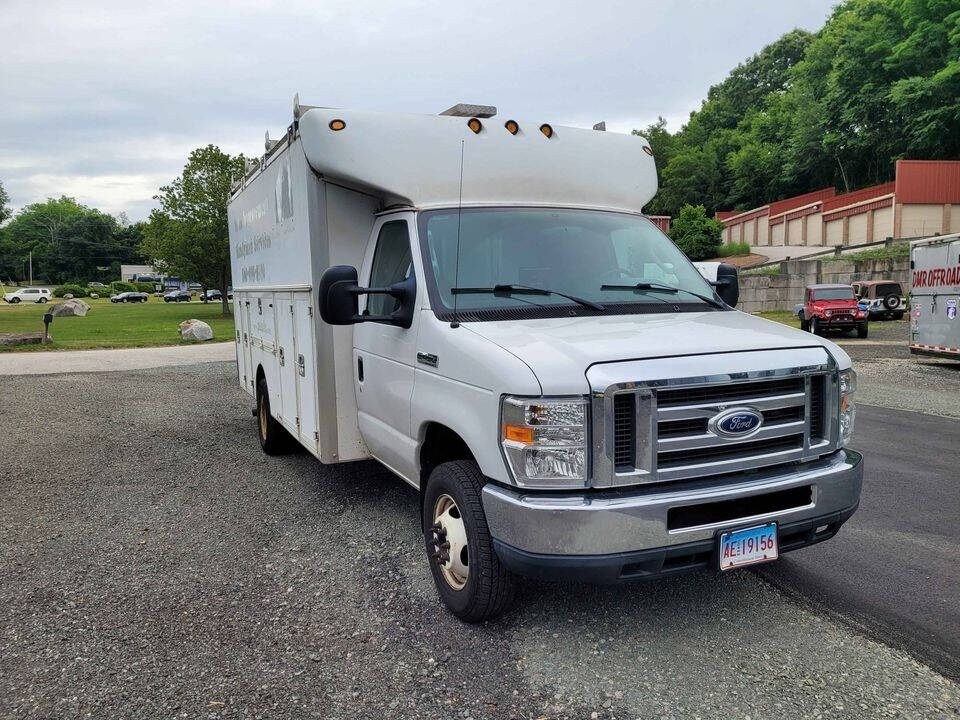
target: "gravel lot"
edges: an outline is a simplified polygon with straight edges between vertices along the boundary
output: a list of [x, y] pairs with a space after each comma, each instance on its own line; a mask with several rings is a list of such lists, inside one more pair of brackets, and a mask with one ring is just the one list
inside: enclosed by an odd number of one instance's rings
[[373, 463], [326, 467], [304, 454], [272, 459], [259, 453], [248, 399], [236, 385], [234, 364], [213, 363], [142, 371], [3, 378], [2, 413], [6, 421], [0, 475], [0, 717], [529, 718], [677, 718], [954, 717], [960, 715], [960, 688], [921, 664], [779, 594], [752, 573], [691, 576], [666, 583], [609, 588], [525, 583], [521, 606], [498, 622], [473, 627], [460, 624], [436, 600], [420, 542], [416, 493]]
[[909, 351], [909, 321], [875, 321], [870, 322], [869, 338], [863, 340], [835, 334], [829, 335], [828, 339], [838, 342], [851, 357], [858, 375], [857, 402], [865, 404], [960, 418], [960, 361], [920, 355], [911, 355]]

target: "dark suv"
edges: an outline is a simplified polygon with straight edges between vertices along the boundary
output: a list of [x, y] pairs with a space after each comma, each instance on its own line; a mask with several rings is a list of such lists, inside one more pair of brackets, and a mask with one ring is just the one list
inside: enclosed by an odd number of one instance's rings
[[866, 309], [871, 319], [876, 318], [901, 320], [905, 314], [907, 299], [899, 282], [888, 280], [881, 280], [877, 281], [862, 281], [853, 283], [852, 288], [859, 301], [860, 307]]

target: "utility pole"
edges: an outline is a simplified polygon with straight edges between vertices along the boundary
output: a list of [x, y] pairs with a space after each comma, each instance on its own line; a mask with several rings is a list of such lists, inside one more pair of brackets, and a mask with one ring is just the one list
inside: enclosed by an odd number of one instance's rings
[[32, 249], [29, 253], [29, 285], [33, 285], [32, 262]]

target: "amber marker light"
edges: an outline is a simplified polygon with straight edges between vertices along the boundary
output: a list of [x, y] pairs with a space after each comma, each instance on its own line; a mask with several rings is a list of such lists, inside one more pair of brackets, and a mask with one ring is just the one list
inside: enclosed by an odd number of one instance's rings
[[335, 119], [330, 121], [329, 128], [333, 131], [338, 131], [343, 130], [346, 126], [345, 122], [341, 119]]
[[540, 126], [540, 130], [546, 138], [551, 138], [553, 135], [553, 130], [550, 125], [545, 123]]
[[530, 427], [518, 426], [519, 425], [504, 424], [503, 429], [503, 436], [505, 440], [528, 444], [534, 443], [534, 429]]
[[517, 122], [513, 120], [507, 120], [504, 126], [510, 134], [515, 135], [519, 132], [519, 126]]
[[467, 122], [468, 126], [475, 134], [479, 134], [482, 128], [482, 124], [480, 120], [476, 118], [472, 118]]

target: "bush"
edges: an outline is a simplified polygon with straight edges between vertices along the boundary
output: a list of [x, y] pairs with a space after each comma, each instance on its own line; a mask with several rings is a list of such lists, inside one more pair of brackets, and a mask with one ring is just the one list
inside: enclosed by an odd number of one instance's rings
[[155, 292], [155, 283], [145, 282], [132, 283], [132, 285], [135, 286], [135, 291], [141, 292], [145, 293], [150, 294]]
[[671, 224], [669, 235], [679, 248], [693, 261], [697, 261], [717, 257], [721, 243], [722, 223], [708, 217], [703, 205], [693, 206], [687, 203], [681, 209], [677, 218]]
[[138, 291], [136, 284], [130, 282], [118, 281], [114, 281], [110, 286], [110, 294], [115, 294], [123, 292], [133, 292]]
[[732, 242], [723, 245], [718, 252], [718, 257], [728, 257], [749, 255], [751, 252], [749, 244], [744, 242], [742, 243]]
[[88, 297], [90, 291], [87, 287], [77, 284], [66, 284], [58, 286], [54, 289], [53, 294], [56, 297], [62, 297], [67, 294], [71, 294], [76, 298]]

